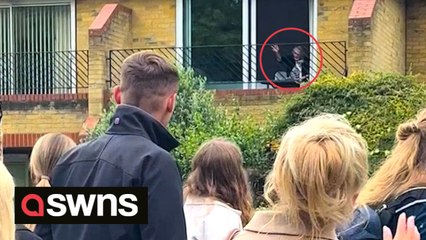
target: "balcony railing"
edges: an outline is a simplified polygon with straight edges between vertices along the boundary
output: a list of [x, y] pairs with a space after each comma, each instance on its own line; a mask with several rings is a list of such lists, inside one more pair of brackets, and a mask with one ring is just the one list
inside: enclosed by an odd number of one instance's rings
[[0, 94], [4, 97], [10, 95], [33, 95], [56, 94], [74, 94], [88, 87], [89, 71], [89, 51], [61, 51], [59, 52], [41, 52], [19, 53], [0, 53]]
[[[60, 52], [4, 53], [0, 53], [0, 94], [2, 102], [12, 99], [28, 99], [28, 96], [39, 98], [55, 96], [60, 99], [73, 99], [77, 93], [86, 93], [89, 85], [89, 51], [64, 51]], [[107, 83], [111, 87], [119, 83], [121, 65], [125, 58], [136, 52], [150, 50], [158, 53], [178, 65], [186, 67], [192, 67], [196, 73], [206, 77], [209, 83], [215, 84], [250, 83], [265, 83], [266, 81], [260, 67], [260, 55], [261, 45], [228, 45], [226, 46], [217, 46], [150, 48], [110, 50], [108, 58], [109, 72]], [[347, 70], [346, 63], [346, 42], [320, 42], [322, 55], [323, 71], [331, 72], [337, 75], [346, 75]], [[303, 57], [308, 63], [309, 74], [312, 79], [319, 70], [321, 57], [320, 49], [317, 45], [309, 43], [285, 44], [286, 43], [277, 44], [280, 48], [280, 54], [289, 61], [293, 61], [292, 50], [298, 45], [302, 50]], [[265, 73], [270, 79], [274, 79], [277, 73], [285, 70], [285, 61], [277, 61], [270, 44], [265, 46], [262, 56], [262, 61]]]
[[[229, 45], [225, 46], [209, 46], [189, 47], [145, 48], [129, 49], [109, 50], [109, 75], [108, 84], [111, 87], [119, 83], [121, 65], [125, 58], [136, 52], [148, 50], [153, 51], [167, 58], [172, 62], [178, 65], [186, 67], [192, 67], [198, 74], [206, 77], [208, 82], [214, 84], [251, 83], [265, 83], [266, 79], [261, 70], [259, 59], [262, 45]], [[346, 76], [347, 72], [346, 57], [347, 50], [345, 41], [341, 42], [324, 42], [320, 43], [321, 50], [316, 44], [310, 43], [278, 43], [279, 49], [284, 61], [279, 62], [272, 50], [272, 44], [265, 45], [262, 57], [262, 61], [265, 73], [269, 79], [274, 79], [277, 73], [283, 71], [286, 67], [284, 62], [292, 62], [292, 52], [293, 48], [299, 46], [302, 50], [303, 58], [308, 62], [310, 79], [314, 77], [320, 68], [321, 56], [320, 52], [322, 52], [322, 71], [327, 71], [339, 75]]]
[[0, 99], [4, 110], [24, 110], [41, 109], [64, 108], [76, 109], [87, 106], [87, 91], [89, 80], [89, 51], [59, 51], [57, 52], [40, 52], [18, 53], [0, 53]]

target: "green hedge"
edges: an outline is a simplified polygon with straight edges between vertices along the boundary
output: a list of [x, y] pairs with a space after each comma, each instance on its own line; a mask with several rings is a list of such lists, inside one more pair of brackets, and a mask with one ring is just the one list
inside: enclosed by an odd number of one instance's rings
[[370, 170], [374, 171], [379, 163], [387, 156], [394, 143], [394, 136], [398, 125], [404, 121], [413, 118], [420, 109], [426, 106], [426, 89], [424, 85], [415, 81], [415, 77], [395, 74], [371, 73], [359, 73], [346, 78], [342, 78], [329, 75], [323, 75], [320, 80], [312, 85], [301, 94], [292, 97], [283, 104], [283, 112], [274, 129], [275, 133], [280, 134], [284, 132], [288, 127], [298, 123], [310, 117], [323, 113], [335, 113], [344, 115], [357, 130], [368, 142], [370, 153]]

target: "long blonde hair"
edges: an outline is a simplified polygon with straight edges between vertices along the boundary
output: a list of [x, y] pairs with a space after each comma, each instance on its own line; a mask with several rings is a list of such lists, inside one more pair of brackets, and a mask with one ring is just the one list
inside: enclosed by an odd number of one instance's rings
[[57, 133], [50, 133], [44, 135], [38, 139], [33, 148], [30, 159], [30, 170], [33, 180], [34, 185], [38, 187], [50, 187], [49, 177], [54, 167], [63, 154], [72, 148], [76, 146], [76, 143], [70, 138], [63, 134]]
[[[76, 146], [76, 143], [72, 139], [67, 136], [63, 134], [57, 133], [48, 133], [39, 138], [36, 142], [33, 148], [30, 158], [30, 162], [29, 166], [32, 178], [33, 184], [37, 187], [50, 187], [50, 176], [53, 169], [62, 155], [72, 148]], [[36, 224], [26, 224], [25, 226], [32, 231], [34, 231]]]
[[3, 163], [4, 162], [0, 162], [0, 220], [0, 240], [15, 240], [15, 235], [14, 212], [14, 206], [13, 208], [14, 202], [14, 187], [15, 187], [14, 183], [13, 178]]
[[399, 125], [396, 135], [396, 143], [389, 157], [382, 164], [373, 176], [367, 183], [360, 193], [356, 203], [363, 205], [368, 205], [376, 207], [389, 200], [397, 196], [412, 187], [421, 186], [426, 186], [426, 109], [424, 109], [418, 114], [416, 119], [411, 120]]
[[196, 153], [192, 161], [192, 171], [189, 176], [184, 187], [184, 196], [192, 195], [202, 197], [213, 197], [225, 203], [242, 212], [241, 218], [243, 225], [247, 224], [252, 215], [252, 199], [248, 182], [248, 178], [242, 165], [243, 161], [242, 153], [237, 145], [229, 141], [222, 139], [213, 139], [203, 144]]
[[368, 165], [367, 160], [368, 152], [366, 142], [349, 124], [345, 119], [337, 115], [322, 115], [306, 121], [300, 125], [292, 128], [284, 135], [272, 170], [267, 179], [265, 186], [265, 198], [271, 204], [276, 217], [279, 215], [285, 218], [288, 223], [303, 229], [302, 237], [306, 237], [311, 239], [320, 238], [325, 231], [333, 231], [341, 223], [349, 220], [353, 210], [353, 199], [368, 177]]

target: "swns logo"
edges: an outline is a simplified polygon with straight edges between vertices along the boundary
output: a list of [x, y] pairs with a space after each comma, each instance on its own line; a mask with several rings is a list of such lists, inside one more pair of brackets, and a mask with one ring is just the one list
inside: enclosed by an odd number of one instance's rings
[[54, 187], [50, 188], [38, 187], [15, 187], [15, 224], [124, 224], [147, 224], [148, 219], [147, 208], [147, 188], [132, 188], [91, 187]]

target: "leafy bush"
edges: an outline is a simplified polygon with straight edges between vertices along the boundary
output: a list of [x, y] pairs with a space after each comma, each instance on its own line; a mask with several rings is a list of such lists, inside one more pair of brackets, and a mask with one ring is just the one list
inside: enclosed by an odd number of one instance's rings
[[420, 109], [426, 105], [426, 89], [424, 85], [415, 81], [414, 76], [405, 76], [394, 74], [366, 73], [357, 73], [348, 78], [340, 78], [329, 75], [323, 75], [316, 83], [312, 85], [301, 94], [293, 96], [283, 104], [283, 112], [280, 117], [275, 128], [275, 133], [280, 134], [284, 132], [287, 128], [313, 116], [323, 113], [335, 113], [344, 115], [357, 130], [367, 141], [369, 146], [371, 171], [374, 171], [379, 163], [387, 156], [394, 143], [394, 138], [397, 126], [404, 121], [413, 118]]
[[[205, 141], [215, 137], [222, 137], [227, 138], [236, 142], [242, 150], [244, 157], [244, 166], [248, 168], [254, 190], [259, 193], [263, 188], [262, 178], [272, 165], [272, 156], [273, 152], [268, 149], [268, 144], [272, 139], [272, 134], [268, 127], [270, 125], [259, 126], [259, 123], [250, 116], [241, 116], [237, 109], [229, 112], [224, 108], [220, 108], [214, 104], [214, 92], [205, 89], [205, 79], [196, 76], [192, 70], [181, 70], [179, 88], [176, 107], [173, 117], [169, 125], [169, 129], [173, 136], [177, 138], [181, 144], [173, 153], [181, 168], [184, 178], [186, 178], [191, 169], [191, 160], [199, 146]], [[107, 129], [115, 107], [113, 105], [103, 113], [100, 121], [93, 130], [90, 131], [88, 139], [92, 139], [104, 133]]]

